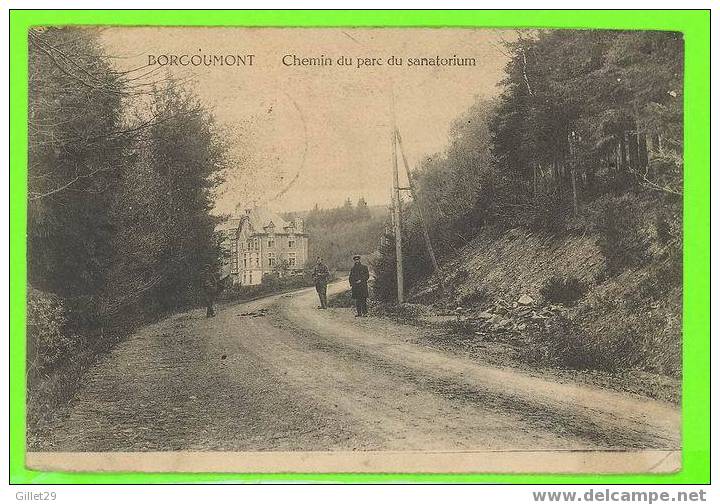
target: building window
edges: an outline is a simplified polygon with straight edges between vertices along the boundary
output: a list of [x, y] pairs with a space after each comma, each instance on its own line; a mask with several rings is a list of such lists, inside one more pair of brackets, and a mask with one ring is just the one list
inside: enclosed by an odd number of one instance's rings
[[260, 259], [258, 255], [256, 255], [255, 260], [255, 264], [258, 268], [260, 265]]
[[290, 239], [289, 241], [288, 239], [288, 248], [294, 248], [295, 246], [295, 241], [294, 239]]
[[250, 271], [249, 274], [249, 284], [252, 284], [253, 281], [252, 276], [252, 271]]
[[253, 246], [254, 250], [259, 250], [259, 241], [256, 237], [254, 240], [253, 238]]
[[231, 246], [231, 262], [232, 266], [231, 269], [232, 273], [237, 273], [238, 269], [238, 260], [237, 243], [233, 242]]
[[268, 263], [269, 267], [274, 267], [275, 265], [275, 260], [274, 253], [268, 253]]
[[268, 249], [269, 248], [273, 248], [274, 246], [274, 240], [270, 239], [267, 242]]
[[295, 267], [296, 265], [296, 254], [294, 253], [289, 253], [288, 256], [288, 266], [291, 267]]
[[243, 263], [243, 267], [246, 268], [247, 268], [248, 264], [248, 253], [244, 253]]

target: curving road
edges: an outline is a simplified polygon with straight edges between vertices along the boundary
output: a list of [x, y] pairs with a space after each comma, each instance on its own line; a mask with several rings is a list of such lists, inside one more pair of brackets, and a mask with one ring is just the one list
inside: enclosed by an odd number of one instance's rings
[[[143, 328], [115, 349], [92, 369], [67, 418], [58, 424], [44, 451], [267, 451], [449, 450], [677, 450], [680, 444], [680, 411], [675, 406], [626, 394], [532, 377], [513, 370], [491, 367], [413, 344], [419, 329], [378, 318], [356, 319], [348, 309], [317, 310], [314, 289], [219, 308], [217, 318], [205, 319], [201, 310], [190, 311]], [[345, 289], [345, 282], [331, 285], [330, 293]]]

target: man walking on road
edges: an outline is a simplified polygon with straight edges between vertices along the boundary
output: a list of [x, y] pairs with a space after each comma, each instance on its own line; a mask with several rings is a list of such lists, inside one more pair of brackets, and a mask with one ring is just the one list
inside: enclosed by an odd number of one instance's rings
[[369, 272], [368, 267], [361, 263], [361, 257], [358, 255], [353, 256], [354, 264], [351, 270], [349, 278], [351, 289], [351, 293], [352, 297], [355, 301], [356, 310], [357, 312], [356, 317], [362, 317], [368, 314], [367, 302], [368, 294], [368, 288]]
[[319, 309], [327, 309], [327, 284], [329, 280], [330, 274], [329, 270], [320, 257], [317, 257], [317, 262], [313, 270], [312, 276], [315, 283], [316, 290], [320, 300], [320, 304]]

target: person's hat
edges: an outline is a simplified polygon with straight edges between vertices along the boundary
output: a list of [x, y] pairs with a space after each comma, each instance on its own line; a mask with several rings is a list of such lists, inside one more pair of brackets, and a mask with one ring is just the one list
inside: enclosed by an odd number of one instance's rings
[[357, 260], [361, 259], [361, 256], [359, 255], [354, 255], [353, 258], [353, 260]]

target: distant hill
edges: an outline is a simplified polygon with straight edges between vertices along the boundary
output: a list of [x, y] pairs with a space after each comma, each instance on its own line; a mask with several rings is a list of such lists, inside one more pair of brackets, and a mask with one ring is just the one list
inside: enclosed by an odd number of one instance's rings
[[343, 206], [329, 209], [321, 209], [317, 207], [309, 211], [297, 212], [291, 212], [281, 215], [285, 218], [290, 219], [301, 216], [305, 221], [305, 227], [309, 237], [309, 255], [310, 261], [314, 262], [316, 257], [320, 256], [331, 269], [348, 269], [352, 264], [352, 256], [356, 254], [367, 255], [377, 250], [379, 242], [384, 230], [388, 214], [387, 208], [381, 205], [369, 206], [361, 199], [354, 205], [349, 198]]
[[[367, 208], [372, 218], [385, 218], [389, 215], [389, 211], [388, 206], [382, 205], [368, 205]], [[304, 210], [300, 211], [285, 212], [279, 214], [286, 220], [291, 220], [295, 217], [300, 217], [305, 219], [315, 210]]]

